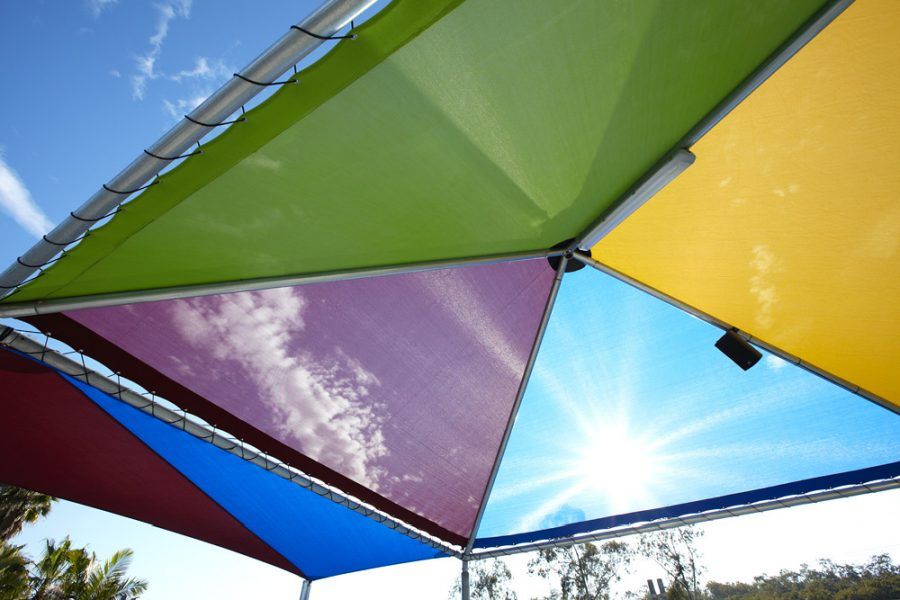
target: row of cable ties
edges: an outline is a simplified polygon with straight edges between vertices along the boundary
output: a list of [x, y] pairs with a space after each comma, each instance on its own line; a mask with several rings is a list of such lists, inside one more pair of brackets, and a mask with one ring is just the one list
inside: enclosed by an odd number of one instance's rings
[[[63, 249], [58, 256], [38, 265], [34, 265], [24, 262], [20, 256], [15, 259], [19, 265], [38, 271], [35, 275], [13, 286], [0, 286], [0, 289], [14, 290], [44, 274], [46, 267], [68, 256], [67, 247], [88, 237], [90, 231], [68, 242], [49, 239], [46, 234], [42, 236], [45, 242]], [[253, 85], [263, 87], [299, 84], [297, 65], [293, 64], [293, 77], [281, 81], [261, 82], [235, 72], [233, 76]], [[330, 40], [357, 39], [357, 35], [353, 32], [355, 25], [351, 19], [350, 26], [350, 33], [343, 35], [335, 35], [325, 36], [315, 33], [297, 25], [292, 25], [290, 30], [295, 30], [320, 40]], [[218, 127], [247, 121], [245, 105], [241, 105], [241, 116], [235, 119], [212, 123], [203, 122], [185, 114], [185, 119], [196, 125], [212, 129]], [[160, 161], [171, 162], [205, 153], [199, 140], [197, 140], [197, 150], [176, 156], [164, 156], [147, 149], [142, 150], [147, 155]], [[73, 211], [69, 212], [70, 217], [82, 222], [93, 224], [115, 215], [124, 209], [125, 204], [123, 202], [110, 212], [98, 217], [85, 217], [77, 214]], [[118, 190], [105, 183], [101, 186], [108, 192], [126, 197], [160, 183], [160, 172], [149, 184], [130, 190]]]

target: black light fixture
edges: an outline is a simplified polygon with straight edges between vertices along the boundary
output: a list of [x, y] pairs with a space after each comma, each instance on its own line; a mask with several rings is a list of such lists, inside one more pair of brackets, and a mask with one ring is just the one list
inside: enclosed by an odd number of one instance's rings
[[[565, 255], [568, 260], [566, 264], [565, 272], [568, 273], [583, 269], [586, 265], [581, 261], [573, 259], [573, 252], [567, 252]], [[558, 270], [562, 260], [562, 256], [558, 255], [546, 257], [550, 266], [554, 271]], [[574, 241], [574, 239], [569, 239], [553, 246], [552, 249], [556, 250], [568, 248]], [[591, 258], [590, 249], [584, 251], [580, 251], [581, 254]]]
[[719, 350], [745, 371], [749, 369], [757, 363], [762, 357], [761, 353], [742, 337], [733, 329], [728, 331], [714, 344]]

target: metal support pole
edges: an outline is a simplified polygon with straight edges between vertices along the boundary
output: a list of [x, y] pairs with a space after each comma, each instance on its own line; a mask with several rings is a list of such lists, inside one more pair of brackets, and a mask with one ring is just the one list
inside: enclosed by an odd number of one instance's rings
[[653, 167], [633, 186], [621, 197], [587, 230], [570, 244], [569, 250], [573, 251], [577, 249], [588, 250], [617, 227], [639, 208], [694, 163], [696, 158], [689, 150], [678, 149], [669, 153]]
[[334, 488], [325, 485], [293, 467], [288, 466], [228, 436], [218, 429], [204, 425], [188, 417], [185, 412], [172, 410], [156, 402], [155, 398], [148, 398], [86, 367], [82, 363], [65, 356], [26, 336], [21, 335], [9, 327], [0, 329], [0, 346], [5, 346], [39, 360], [55, 369], [96, 388], [128, 405], [236, 456], [260, 467], [273, 474], [371, 519], [389, 528], [451, 556], [462, 556], [457, 549], [353, 498]]
[[311, 581], [304, 579], [302, 583], [299, 600], [309, 600], [310, 597]]
[[470, 600], [470, 581], [468, 564], [468, 560], [464, 558], [461, 562], [462, 562], [461, 580], [461, 600]]
[[82, 296], [70, 299], [64, 298], [16, 303], [0, 304], [0, 317], [15, 318], [62, 312], [79, 309], [168, 300], [218, 294], [232, 293], [355, 279], [375, 277], [464, 266], [534, 259], [561, 255], [565, 251], [554, 249], [460, 258], [330, 272], [301, 275], [288, 275], [273, 277], [165, 288], [157, 290], [145, 290]]
[[734, 331], [744, 339], [783, 359], [880, 406], [892, 412], [900, 414], [900, 408], [881, 397], [853, 383], [839, 377], [805, 361], [777, 347], [755, 337], [696, 308], [668, 295], [586, 255], [577, 252], [573, 255], [574, 259], [615, 278], [631, 286], [655, 297], [689, 314], [725, 331]]
[[259, 93], [265, 87], [252, 82], [271, 83], [323, 43], [324, 39], [334, 35], [371, 4], [374, 0], [328, 0], [298, 25], [316, 36], [289, 28], [281, 38], [261, 54], [236, 76], [232, 78], [134, 160], [9, 267], [0, 274], [0, 298], [10, 293], [36, 271], [61, 252], [63, 242], [80, 238], [91, 226], [113, 210], [134, 192], [148, 184], [154, 176], [172, 161], [168, 157], [182, 156], [212, 130]]
[[536, 360], [563, 277], [570, 258], [570, 254], [565, 254], [561, 257], [534, 340], [508, 421], [478, 510], [471, 534], [465, 549], [464, 555], [471, 553], [482, 518], [504, 454], [529, 380], [535, 364]]
[[635, 525], [547, 540], [503, 547], [487, 549], [467, 555], [467, 560], [479, 560], [513, 555], [551, 548], [566, 547], [583, 543], [615, 539], [627, 536], [659, 531], [748, 514], [760, 513], [780, 509], [889, 490], [900, 489], [900, 476], [862, 484], [848, 486], [733, 507], [653, 521]]

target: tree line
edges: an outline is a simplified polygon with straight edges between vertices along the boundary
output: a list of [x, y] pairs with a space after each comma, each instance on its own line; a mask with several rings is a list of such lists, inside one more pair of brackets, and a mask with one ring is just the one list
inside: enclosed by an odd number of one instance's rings
[[[874, 556], [864, 564], [838, 564], [829, 560], [820, 560], [814, 568], [804, 564], [798, 571], [783, 570], [777, 575], [759, 575], [750, 582], [701, 582], [703, 567], [697, 545], [703, 531], [691, 526], [641, 535], [632, 543], [615, 540], [599, 544], [591, 543], [539, 550], [528, 563], [529, 573], [551, 583], [552, 589], [549, 595], [531, 600], [747, 600], [900, 600], [900, 565], [895, 565], [888, 554]], [[513, 573], [500, 558], [469, 563], [471, 600], [520, 600], [512, 586]], [[659, 583], [648, 581], [648, 585], [639, 590], [617, 590], [617, 584], [630, 573], [635, 562], [649, 559], [666, 575], [661, 590]], [[458, 580], [447, 596], [452, 600], [460, 598], [460, 584]]]
[[86, 548], [74, 546], [68, 537], [58, 543], [47, 539], [38, 558], [26, 556], [23, 546], [11, 544], [10, 540], [21, 531], [24, 526], [35, 522], [49, 513], [56, 499], [50, 496], [7, 485], [0, 484], [0, 600], [132, 600], [138, 598], [146, 591], [148, 584], [145, 580], [128, 577], [127, 573], [134, 553], [129, 549], [119, 550], [103, 561]]

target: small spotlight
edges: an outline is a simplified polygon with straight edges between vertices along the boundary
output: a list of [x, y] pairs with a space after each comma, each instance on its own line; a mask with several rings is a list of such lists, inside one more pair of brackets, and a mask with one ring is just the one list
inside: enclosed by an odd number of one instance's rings
[[728, 330], [714, 345], [724, 354], [745, 371], [752, 367], [761, 359], [762, 355], [759, 351], [733, 330]]

